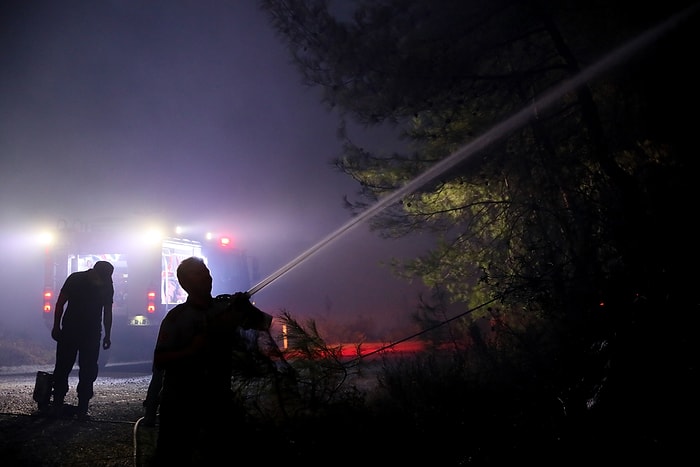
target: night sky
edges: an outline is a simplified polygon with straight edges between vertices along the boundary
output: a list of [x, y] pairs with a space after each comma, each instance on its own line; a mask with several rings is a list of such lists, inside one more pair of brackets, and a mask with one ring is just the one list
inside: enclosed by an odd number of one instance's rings
[[[0, 318], [3, 328], [23, 327], [28, 315], [39, 314], [42, 279], [40, 252], [22, 236], [44, 225], [54, 226], [59, 221], [86, 222], [103, 217], [128, 218], [138, 216], [214, 225], [232, 232], [239, 247], [259, 260], [262, 277], [277, 270], [350, 220], [350, 213], [343, 208], [343, 195], [353, 196], [358, 188], [351, 179], [335, 171], [329, 163], [341, 150], [336, 134], [337, 117], [322, 106], [318, 90], [303, 86], [286, 50], [255, 1], [121, 1], [6, 1], [1, 8], [0, 129], [0, 218], [3, 236], [2, 252], [10, 267], [3, 268]], [[274, 315], [283, 308], [298, 315], [367, 322], [373, 333], [389, 331], [400, 321], [409, 322], [422, 286], [397, 280], [378, 262], [423, 251], [426, 242], [391, 242], [378, 239], [363, 222], [254, 295], [257, 305]], [[355, 129], [354, 136], [380, 152], [397, 144], [392, 134]]]

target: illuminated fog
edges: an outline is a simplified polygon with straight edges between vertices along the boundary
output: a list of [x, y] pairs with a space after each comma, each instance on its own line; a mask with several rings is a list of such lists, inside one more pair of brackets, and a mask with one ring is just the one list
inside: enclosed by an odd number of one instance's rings
[[[2, 78], [0, 141], [0, 173], [2, 253], [7, 260], [1, 278], [3, 302], [0, 319], [3, 329], [50, 334], [41, 321], [42, 251], [33, 241], [38, 229], [61, 222], [90, 223], [93, 219], [144, 217], [167, 222], [200, 222], [231, 231], [240, 247], [259, 260], [262, 278], [283, 266], [350, 219], [342, 204], [343, 194], [352, 196], [358, 187], [331, 168], [329, 162], [340, 150], [335, 134], [337, 119], [322, 108], [317, 91], [302, 86], [286, 51], [253, 1], [168, 5], [145, 2], [81, 2], [66, 8], [62, 2], [34, 2], [8, 7], [2, 32]], [[256, 304], [274, 314], [284, 308], [295, 314], [369, 323], [370, 332], [397, 327], [396, 316], [408, 323], [421, 287], [397, 281], [378, 262], [397, 254], [413, 254], [420, 246], [378, 240], [361, 224], [255, 294]], [[379, 145], [391, 145], [375, 134], [370, 137]]]

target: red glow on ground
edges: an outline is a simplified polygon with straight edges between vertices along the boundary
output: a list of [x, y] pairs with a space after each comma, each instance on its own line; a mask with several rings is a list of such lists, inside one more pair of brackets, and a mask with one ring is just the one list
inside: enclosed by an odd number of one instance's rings
[[[360, 344], [360, 355], [363, 357], [370, 357], [386, 355], [402, 355], [420, 352], [424, 350], [424, 344], [419, 341], [407, 341], [395, 344], [378, 342], [364, 342]], [[349, 358], [357, 357], [357, 343], [341, 343], [342, 349], [342, 356]]]

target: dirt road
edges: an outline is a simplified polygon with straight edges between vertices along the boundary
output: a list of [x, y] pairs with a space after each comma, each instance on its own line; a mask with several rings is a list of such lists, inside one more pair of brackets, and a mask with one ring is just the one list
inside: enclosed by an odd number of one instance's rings
[[[74, 418], [52, 418], [39, 413], [37, 404], [33, 399], [35, 375], [26, 375], [2, 376], [0, 380], [0, 460], [4, 466], [126, 466], [144, 465], [144, 459], [150, 448], [145, 445], [154, 440], [154, 428], [139, 427], [139, 438], [146, 440], [140, 445], [134, 441], [136, 423], [143, 414], [142, 404], [151, 375], [127, 377], [100, 376], [95, 385], [95, 394], [90, 406], [90, 420], [80, 421]], [[75, 391], [78, 377], [71, 377], [69, 381], [71, 389], [66, 399], [66, 404], [77, 405]]]

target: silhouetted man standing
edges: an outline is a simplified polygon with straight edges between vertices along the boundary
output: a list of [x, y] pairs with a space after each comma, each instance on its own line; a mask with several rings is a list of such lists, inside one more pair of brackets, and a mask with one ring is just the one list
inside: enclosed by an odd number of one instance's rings
[[98, 375], [98, 362], [102, 329], [104, 324], [104, 338], [101, 343], [104, 350], [111, 348], [112, 307], [114, 292], [112, 279], [113, 265], [106, 261], [98, 261], [91, 269], [73, 273], [67, 278], [62, 287], [55, 306], [54, 321], [51, 336], [57, 342], [56, 351], [56, 360], [53, 374], [54, 380], [54, 410], [57, 415], [61, 415], [65, 397], [69, 389], [68, 378], [77, 357], [79, 368], [79, 381], [77, 386], [78, 402], [78, 418], [87, 418], [89, 401], [93, 396], [93, 387]]
[[270, 327], [273, 317], [255, 307], [243, 291], [230, 296], [212, 297], [212, 279], [209, 269], [201, 258], [191, 257], [181, 262], [177, 270], [178, 281], [188, 295], [186, 301], [170, 310], [161, 323], [154, 353], [154, 377], [163, 373], [160, 400], [160, 420], [154, 466], [214, 465], [230, 454], [230, 444], [235, 438], [235, 428], [241, 426], [233, 420], [232, 363], [233, 350], [239, 328], [267, 331]]

